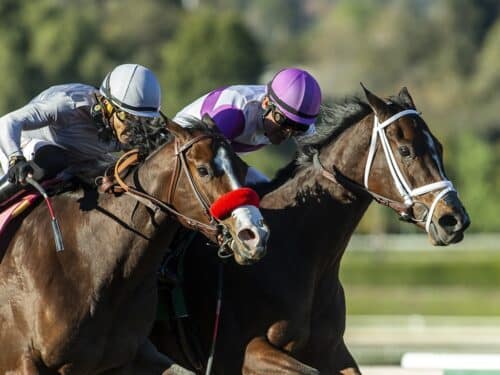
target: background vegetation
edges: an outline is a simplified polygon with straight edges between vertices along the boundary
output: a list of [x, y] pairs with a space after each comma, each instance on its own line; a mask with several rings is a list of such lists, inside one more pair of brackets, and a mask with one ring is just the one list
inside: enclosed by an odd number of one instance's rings
[[353, 251], [346, 253], [342, 262], [341, 275], [347, 297], [347, 306], [349, 314], [367, 314], [404, 315], [419, 314], [423, 315], [488, 316], [500, 316], [500, 251], [451, 251], [447, 250], [397, 251], [390, 249], [373, 252]]
[[[0, 9], [0, 114], [16, 109], [45, 88], [60, 83], [83, 82], [99, 86], [106, 73], [119, 63], [136, 62], [152, 68], [161, 80], [163, 91], [163, 111], [172, 116], [186, 104], [218, 86], [241, 83], [265, 83], [275, 71], [285, 66], [301, 66], [311, 71], [320, 80], [326, 103], [361, 93], [359, 81], [381, 96], [389, 96], [407, 86], [430, 128], [444, 145], [446, 168], [472, 218], [471, 232], [500, 232], [500, 68], [500, 1], [494, 0], [141, 0], [1, 0]], [[348, 251], [343, 261], [341, 276], [346, 289], [348, 314], [500, 315], [500, 256], [495, 252], [456, 252], [436, 251], [399, 253], [388, 249], [374, 253]], [[414, 226], [400, 223], [389, 209], [373, 204], [360, 225], [358, 233], [407, 233], [416, 231]], [[294, 145], [290, 142], [280, 147], [272, 146], [247, 156], [248, 161], [270, 175], [293, 157]]]
[[[98, 86], [106, 73], [118, 63], [137, 62], [153, 68], [161, 80], [164, 94], [163, 109], [170, 115], [204, 93], [218, 86], [239, 83], [265, 83], [277, 69], [286, 66], [301, 66], [310, 70], [320, 80], [327, 102], [360, 93], [359, 81], [381, 95], [388, 96], [407, 86], [432, 130], [444, 144], [447, 172], [458, 188], [472, 218], [472, 231], [498, 231], [500, 223], [498, 191], [500, 186], [500, 131], [497, 109], [500, 105], [500, 71], [497, 66], [500, 56], [500, 3], [494, 0], [354, 0], [204, 0], [143, 0], [140, 5], [131, 0], [40, 0], [36, 2], [25, 0], [4, 0], [0, 4], [0, 114], [14, 110], [49, 85], [78, 81]], [[389, 211], [373, 205], [360, 228], [361, 232], [414, 232], [414, 227], [400, 225]], [[282, 147], [272, 147], [249, 156], [248, 160], [271, 175], [293, 155], [294, 146], [290, 143]]]

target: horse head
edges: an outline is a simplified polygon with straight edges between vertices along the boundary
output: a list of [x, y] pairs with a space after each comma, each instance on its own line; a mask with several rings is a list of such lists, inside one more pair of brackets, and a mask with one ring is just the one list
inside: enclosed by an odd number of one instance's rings
[[465, 230], [470, 224], [470, 219], [458, 196], [457, 192], [447, 177], [444, 170], [442, 145], [433, 135], [415, 107], [413, 100], [406, 88], [402, 88], [397, 97], [392, 100], [384, 101], [363, 87], [368, 102], [373, 111], [373, 121], [372, 134], [364, 174], [364, 186], [375, 198], [397, 210], [403, 220], [412, 222], [425, 229], [434, 245], [446, 245], [461, 241]]
[[[184, 222], [198, 230], [203, 228], [192, 223], [200, 223], [218, 227], [218, 233], [202, 231], [213, 241], [221, 244], [220, 256], [228, 256], [224, 252], [230, 247], [238, 264], [251, 264], [265, 256], [269, 231], [258, 208], [259, 198], [256, 192], [251, 189], [242, 186], [247, 166], [234, 152], [209, 116], [205, 116], [202, 121], [195, 122], [189, 127], [183, 127], [165, 118], [168, 129], [175, 137], [176, 147], [177, 166], [174, 170], [174, 176], [168, 188], [167, 202], [190, 219]], [[179, 183], [184, 178], [185, 184]]]
[[[431, 242], [435, 245], [446, 245], [461, 241], [465, 231], [470, 224], [470, 219], [463, 206], [453, 185], [446, 176], [444, 168], [442, 146], [434, 136], [417, 110], [407, 89], [403, 88], [398, 95], [385, 100], [378, 97], [363, 86], [367, 103], [355, 98], [345, 104], [324, 109], [323, 122], [318, 124], [319, 135], [309, 141], [302, 141], [301, 147], [304, 155], [313, 155], [324, 176], [341, 183], [352, 191], [363, 191], [379, 202], [390, 207], [397, 212], [402, 220], [413, 223], [427, 231]], [[327, 160], [320, 161], [319, 151], [323, 148], [328, 149]], [[321, 127], [325, 124], [326, 133], [321, 135]]]

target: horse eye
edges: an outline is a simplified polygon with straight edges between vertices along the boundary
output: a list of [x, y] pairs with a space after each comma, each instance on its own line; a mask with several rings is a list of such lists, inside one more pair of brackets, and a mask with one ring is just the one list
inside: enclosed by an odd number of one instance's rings
[[399, 152], [402, 157], [409, 157], [411, 154], [410, 150], [408, 146], [400, 146], [398, 149]]
[[207, 167], [205, 166], [198, 166], [197, 169], [198, 173], [200, 177], [205, 177], [209, 175], [209, 171]]

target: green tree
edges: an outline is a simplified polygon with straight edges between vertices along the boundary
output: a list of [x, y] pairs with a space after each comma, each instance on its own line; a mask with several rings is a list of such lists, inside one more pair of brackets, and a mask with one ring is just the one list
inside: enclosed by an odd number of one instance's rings
[[484, 42], [483, 47], [479, 54], [478, 66], [472, 82], [473, 88], [473, 93], [482, 99], [492, 95], [498, 95], [500, 84], [500, 72], [498, 69], [498, 63], [500, 60], [500, 19], [490, 30]]
[[173, 114], [187, 104], [203, 94], [222, 85], [256, 83], [259, 75], [262, 71], [264, 62], [259, 46], [239, 17], [231, 13], [216, 14], [210, 11], [200, 11], [187, 16], [172, 41], [166, 44], [162, 49], [164, 65], [161, 75], [162, 82], [165, 87], [165, 101], [168, 112]]
[[35, 2], [26, 0], [13, 1], [7, 0], [0, 3], [0, 14], [2, 21], [0, 25], [0, 78], [2, 82], [0, 89], [0, 112], [4, 113], [19, 107], [36, 94], [51, 85], [69, 82], [84, 82], [98, 86], [106, 73], [116, 65], [128, 62], [137, 62], [152, 68], [156, 71], [162, 68], [158, 46], [170, 38], [179, 21], [180, 6], [173, 0], [145, 0], [139, 5], [131, 0], [108, 0], [104, 2], [96, 0], [75, 0], [71, 1], [41, 0]]
[[497, 231], [500, 227], [500, 220], [498, 213], [500, 210], [500, 202], [498, 199], [498, 191], [500, 191], [500, 155], [491, 142], [489, 142], [475, 134], [470, 133], [459, 134], [455, 139], [452, 147], [453, 159], [450, 164], [456, 185], [462, 200], [471, 217], [472, 222], [471, 231], [486, 232]]
[[2, 83], [0, 86], [0, 114], [4, 113], [20, 105], [28, 98], [30, 93], [28, 87], [30, 81], [29, 76], [30, 71], [28, 59], [26, 57], [28, 49], [28, 40], [24, 25], [20, 24], [19, 20], [23, 12], [23, 3], [15, 0], [7, 0], [0, 3], [0, 13], [2, 21], [0, 24], [0, 79]]

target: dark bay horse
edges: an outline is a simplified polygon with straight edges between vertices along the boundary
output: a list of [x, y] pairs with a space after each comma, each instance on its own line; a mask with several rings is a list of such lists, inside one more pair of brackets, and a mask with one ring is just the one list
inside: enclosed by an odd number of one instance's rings
[[[462, 240], [469, 218], [444, 170], [442, 159], [442, 147], [419, 114], [406, 88], [386, 102], [365, 89], [367, 102], [357, 99], [324, 110], [322, 121], [318, 122], [318, 135], [299, 141], [299, 156], [262, 190], [261, 210], [272, 232], [269, 245], [269, 256], [250, 268], [239, 269], [231, 262], [224, 265], [224, 291], [220, 327], [213, 374], [285, 374], [289, 375], [336, 374], [359, 374], [359, 369], [343, 340], [346, 313], [344, 292], [339, 277], [340, 261], [351, 236], [370, 203], [375, 200], [392, 208], [403, 219], [427, 230], [431, 242], [436, 245], [448, 245]], [[202, 354], [206, 355], [211, 344], [217, 285], [218, 260], [209, 254], [199, 240], [186, 254], [184, 275], [185, 287], [193, 323], [186, 326], [198, 335]], [[157, 347], [168, 352], [178, 346], [163, 323], [157, 322], [152, 336]], [[175, 358], [188, 366], [186, 351], [176, 353]]]
[[157, 296], [156, 287], [157, 270], [162, 258], [181, 222], [189, 227], [202, 231], [216, 241], [219, 224], [232, 236], [233, 248], [242, 264], [256, 261], [264, 255], [268, 231], [254, 200], [244, 198], [252, 195], [252, 190], [240, 187], [247, 167], [234, 153], [213, 124], [195, 123], [188, 129], [169, 122], [167, 127], [174, 136], [130, 173], [124, 181], [130, 191], [118, 196], [96, 194], [95, 190], [82, 190], [57, 196], [52, 201], [59, 220], [65, 247], [64, 251], [56, 252], [50, 230], [50, 220], [43, 205], [35, 207], [12, 236], [1, 238], [0, 292], [0, 374], [179, 374], [190, 373], [173, 364], [170, 359], [156, 351], [147, 338], [155, 317]]

